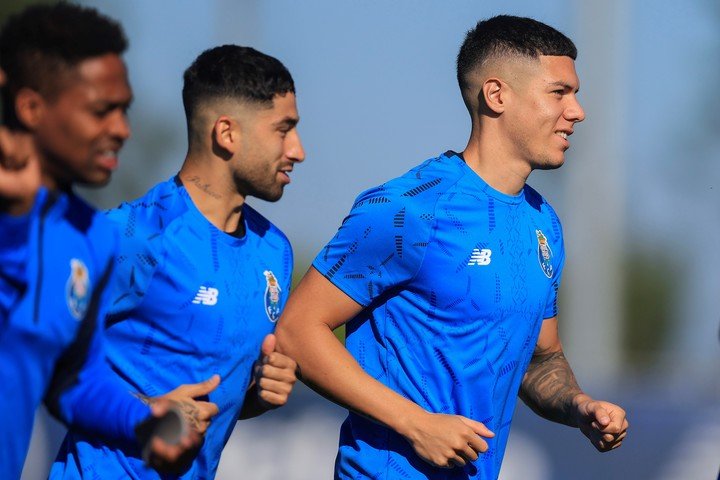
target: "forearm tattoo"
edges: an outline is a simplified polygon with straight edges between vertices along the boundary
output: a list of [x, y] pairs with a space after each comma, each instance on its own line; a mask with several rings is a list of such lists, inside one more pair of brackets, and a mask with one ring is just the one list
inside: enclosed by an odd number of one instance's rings
[[550, 353], [535, 353], [531, 361], [522, 383], [520, 391], [520, 397], [531, 409], [544, 418], [575, 427], [575, 421], [572, 414], [573, 402], [574, 397], [582, 392], [562, 351]]

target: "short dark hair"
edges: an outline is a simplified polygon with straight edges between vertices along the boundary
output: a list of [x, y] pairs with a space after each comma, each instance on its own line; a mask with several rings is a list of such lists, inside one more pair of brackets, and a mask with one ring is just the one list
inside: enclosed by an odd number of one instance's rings
[[202, 52], [184, 73], [183, 102], [188, 121], [192, 118], [199, 103], [209, 100], [226, 98], [239, 99], [254, 103], [271, 105], [275, 94], [295, 93], [294, 83], [291, 75], [285, 66], [277, 59], [249, 47], [233, 45], [223, 45]]
[[462, 92], [467, 85], [466, 79], [468, 74], [488, 59], [493, 57], [512, 56], [520, 56], [536, 58], [542, 55], [567, 56], [575, 60], [577, 56], [577, 50], [573, 42], [559, 31], [545, 24], [530, 18], [505, 15], [500, 15], [478, 22], [476, 26], [467, 33], [457, 58], [457, 78]]
[[31, 6], [8, 18], [0, 33], [0, 66], [7, 76], [7, 83], [3, 90], [4, 120], [11, 123], [15, 121], [14, 108], [14, 97], [18, 90], [25, 87], [31, 88], [45, 95], [53, 96], [61, 87], [56, 77], [65, 70], [72, 68], [82, 61], [110, 53], [120, 55], [127, 49], [127, 41], [121, 26], [115, 21], [101, 14], [95, 9], [67, 3], [58, 3], [53, 5], [39, 5]]

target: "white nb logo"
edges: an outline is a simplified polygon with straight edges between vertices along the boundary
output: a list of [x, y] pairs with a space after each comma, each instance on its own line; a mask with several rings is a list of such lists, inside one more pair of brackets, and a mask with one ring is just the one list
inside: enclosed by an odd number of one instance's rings
[[490, 264], [492, 251], [489, 249], [481, 249], [475, 248], [472, 252], [470, 259], [467, 265], [470, 266], [474, 265], [478, 265], [482, 266]]
[[192, 303], [195, 304], [200, 304], [210, 306], [217, 304], [219, 291], [216, 288], [201, 286]]

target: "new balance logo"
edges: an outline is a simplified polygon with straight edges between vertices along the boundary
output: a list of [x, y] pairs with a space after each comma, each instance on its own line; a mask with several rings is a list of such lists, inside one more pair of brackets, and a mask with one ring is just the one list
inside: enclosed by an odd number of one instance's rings
[[195, 304], [200, 304], [210, 306], [217, 304], [219, 291], [216, 288], [201, 286], [192, 303]]
[[470, 259], [467, 265], [470, 266], [476, 265], [483, 266], [490, 264], [492, 251], [489, 249], [481, 249], [475, 248], [472, 252]]

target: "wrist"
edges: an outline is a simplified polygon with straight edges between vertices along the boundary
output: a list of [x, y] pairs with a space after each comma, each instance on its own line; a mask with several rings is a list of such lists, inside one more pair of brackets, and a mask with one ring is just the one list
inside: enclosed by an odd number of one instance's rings
[[399, 434], [406, 438], [412, 438], [414, 435], [418, 425], [422, 423], [422, 419], [431, 413], [415, 404], [412, 404], [410, 408], [401, 408], [402, 414], [398, 415], [393, 415], [392, 418], [385, 422], [387, 426]]

